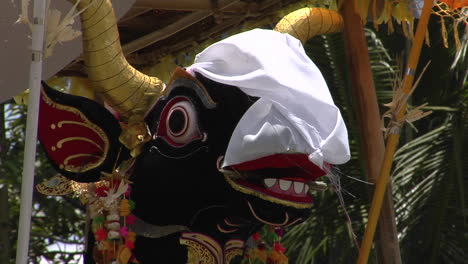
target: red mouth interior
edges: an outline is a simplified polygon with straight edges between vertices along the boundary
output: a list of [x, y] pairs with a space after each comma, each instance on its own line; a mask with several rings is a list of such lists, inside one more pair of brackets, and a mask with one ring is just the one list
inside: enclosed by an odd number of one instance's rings
[[236, 183], [246, 188], [283, 200], [302, 203], [312, 203], [311, 197], [308, 193], [308, 187], [306, 183], [314, 180], [326, 174], [321, 168], [309, 161], [307, 155], [303, 154], [277, 154], [238, 164], [233, 165], [228, 168], [246, 176], [245, 178], [235, 180]]

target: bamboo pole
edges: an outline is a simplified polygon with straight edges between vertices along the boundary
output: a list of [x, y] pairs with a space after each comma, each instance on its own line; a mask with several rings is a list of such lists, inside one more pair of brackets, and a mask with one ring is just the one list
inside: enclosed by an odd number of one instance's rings
[[[390, 130], [384, 156], [384, 160], [377, 183], [369, 213], [369, 218], [367, 226], [357, 262], [359, 264], [367, 263], [371, 246], [375, 231], [386, 187], [388, 182], [393, 161], [393, 157], [400, 137], [399, 130]], [[417, 28], [416, 33], [410, 53], [407, 67], [401, 88], [404, 94], [408, 95], [411, 91], [415, 73], [426, 31], [433, 4], [433, 0], [425, 0], [422, 12]], [[405, 101], [402, 108], [397, 115], [397, 121], [401, 123], [402, 122], [406, 112], [406, 103]]]
[[[377, 181], [384, 156], [385, 148], [384, 139], [381, 130], [380, 116], [377, 98], [371, 68], [367, 45], [360, 15], [356, 12], [355, 5], [356, 1], [344, 1], [340, 10], [345, 22], [343, 33], [345, 48], [348, 60], [348, 65], [353, 85], [353, 94], [355, 111], [358, 118], [360, 141], [365, 157], [367, 180], [375, 184]], [[383, 203], [382, 213], [379, 218], [378, 235], [378, 240], [385, 241], [385, 245], [378, 243], [380, 246], [376, 248], [383, 263], [396, 264], [401, 263], [401, 259], [392, 199], [391, 186], [388, 186]]]
[[16, 264], [26, 264], [28, 260], [29, 242], [31, 225], [32, 203], [33, 188], [34, 182], [35, 161], [39, 104], [40, 84], [42, 77], [43, 44], [44, 42], [46, 4], [47, 0], [35, 0], [33, 10], [32, 35], [32, 59], [30, 69], [29, 92], [25, 146], [24, 154], [21, 192], [20, 201], [21, 201], [20, 208], [19, 228], [17, 249], [16, 256]]

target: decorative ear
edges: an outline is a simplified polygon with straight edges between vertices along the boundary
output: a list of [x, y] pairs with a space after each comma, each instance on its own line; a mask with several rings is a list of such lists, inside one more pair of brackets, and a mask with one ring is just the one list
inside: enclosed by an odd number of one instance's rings
[[80, 182], [89, 182], [98, 181], [102, 172], [111, 173], [122, 147], [118, 139], [121, 129], [118, 121], [105, 107], [94, 101], [83, 97], [62, 93], [49, 87], [43, 81], [43, 88], [41, 92], [38, 133], [39, 139], [45, 150], [49, 159], [57, 170], [65, 177]]

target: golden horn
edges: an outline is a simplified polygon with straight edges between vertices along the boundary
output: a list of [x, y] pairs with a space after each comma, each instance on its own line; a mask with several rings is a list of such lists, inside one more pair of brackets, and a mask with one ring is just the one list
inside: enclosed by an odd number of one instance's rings
[[306, 7], [290, 13], [282, 18], [278, 23], [274, 29], [276, 31], [289, 34], [297, 38], [304, 44], [311, 38], [317, 35], [336, 32], [340, 32], [343, 27], [343, 19], [340, 14], [335, 11], [322, 8], [310, 8]]
[[73, 3], [78, 2], [78, 10], [82, 11], [81, 16], [83, 44], [83, 50], [86, 70], [91, 81], [97, 88], [96, 92], [98, 96], [102, 96], [109, 105], [118, 112], [121, 117], [126, 121], [130, 117], [142, 117], [160, 95], [164, 88], [162, 81], [157, 78], [146, 75], [137, 70], [128, 63], [122, 52], [117, 24], [113, 8], [110, 0], [69, 0]]

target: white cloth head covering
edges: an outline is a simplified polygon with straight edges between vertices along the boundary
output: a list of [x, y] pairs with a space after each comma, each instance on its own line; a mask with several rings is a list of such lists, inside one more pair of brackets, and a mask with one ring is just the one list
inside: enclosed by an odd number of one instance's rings
[[289, 35], [269, 30], [255, 29], [225, 39], [210, 46], [196, 56], [195, 63], [187, 70], [197, 72], [210, 79], [220, 83], [236, 86], [248, 95], [260, 97], [246, 112], [240, 120], [231, 137], [224, 159], [223, 167], [238, 164], [274, 154], [287, 153], [303, 153], [308, 155], [310, 161], [322, 168], [324, 163], [341, 164], [350, 159], [347, 131], [339, 110], [334, 104], [326, 83], [319, 70], [306, 54], [299, 40]]

